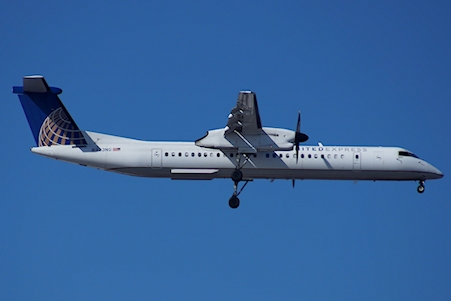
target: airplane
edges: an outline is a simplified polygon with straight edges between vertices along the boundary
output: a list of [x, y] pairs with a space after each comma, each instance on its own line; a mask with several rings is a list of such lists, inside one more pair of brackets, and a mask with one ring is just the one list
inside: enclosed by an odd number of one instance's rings
[[[77, 125], [61, 101], [58, 95], [62, 93], [61, 88], [50, 87], [42, 75], [33, 75], [23, 77], [23, 86], [13, 86], [13, 93], [17, 94], [27, 118], [37, 146], [30, 148], [32, 152], [46, 157], [117, 173], [134, 176], [156, 178], [168, 178], [176, 180], [209, 180], [217, 178], [230, 178], [233, 182], [233, 193], [229, 200], [229, 206], [234, 209], [239, 207], [241, 201], [238, 197], [248, 183], [256, 179], [290, 179], [294, 188], [295, 180], [313, 179], [334, 180], [419, 181], [417, 191], [422, 194], [425, 190], [424, 181], [443, 178], [443, 172], [408, 150], [398, 147], [338, 146], [326, 146], [321, 143], [311, 146], [300, 146], [310, 138], [300, 130], [301, 116], [299, 111], [295, 131], [279, 128], [263, 127], [259, 112], [256, 95], [253, 91], [240, 91], [236, 104], [229, 114], [225, 128], [210, 130], [202, 137], [193, 142], [156, 142], [139, 140], [81, 130]], [[240, 182], [242, 187], [238, 190]]]

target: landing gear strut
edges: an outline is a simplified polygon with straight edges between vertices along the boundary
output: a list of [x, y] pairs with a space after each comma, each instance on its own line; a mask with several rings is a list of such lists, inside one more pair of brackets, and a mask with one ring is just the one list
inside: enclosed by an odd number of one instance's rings
[[424, 181], [422, 180], [419, 181], [419, 186], [417, 188], [418, 193], [420, 193], [420, 194], [424, 192], [425, 190]]

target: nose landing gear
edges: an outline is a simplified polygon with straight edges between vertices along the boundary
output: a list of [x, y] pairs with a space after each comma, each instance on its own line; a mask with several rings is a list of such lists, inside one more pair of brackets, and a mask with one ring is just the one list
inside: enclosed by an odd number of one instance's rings
[[421, 194], [422, 193], [425, 191], [424, 181], [422, 180], [419, 181], [419, 186], [417, 188], [417, 192]]

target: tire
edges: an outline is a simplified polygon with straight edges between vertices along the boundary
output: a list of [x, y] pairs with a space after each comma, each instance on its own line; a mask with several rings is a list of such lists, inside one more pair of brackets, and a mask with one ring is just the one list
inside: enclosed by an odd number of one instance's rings
[[418, 193], [420, 193], [420, 194], [424, 192], [425, 191], [425, 187], [423, 185], [419, 185], [417, 189]]
[[241, 171], [241, 170], [236, 169], [232, 174], [231, 177], [234, 182], [237, 183], [241, 181], [243, 177], [243, 175]]
[[229, 199], [229, 206], [233, 209], [235, 209], [239, 207], [240, 203], [240, 201], [238, 197], [234, 195]]

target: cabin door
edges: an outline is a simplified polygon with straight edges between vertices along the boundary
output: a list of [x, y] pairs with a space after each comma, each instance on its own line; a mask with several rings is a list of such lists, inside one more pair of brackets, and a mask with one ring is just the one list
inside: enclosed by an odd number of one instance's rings
[[375, 151], [374, 154], [374, 158], [373, 162], [374, 167], [372, 167], [376, 170], [379, 170], [383, 169], [384, 163], [383, 156], [383, 152], [381, 151]]
[[160, 149], [152, 149], [152, 168], [161, 168], [162, 166], [162, 150]]

